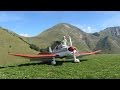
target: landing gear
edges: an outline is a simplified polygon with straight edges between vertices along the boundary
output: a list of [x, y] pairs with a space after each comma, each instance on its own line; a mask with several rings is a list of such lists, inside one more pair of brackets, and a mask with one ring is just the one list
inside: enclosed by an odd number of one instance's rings
[[53, 60], [51, 62], [52, 65], [56, 65], [55, 57], [53, 57]]
[[56, 61], [52, 60], [54, 61], [51, 61], [52, 66], [53, 65], [56, 65]]
[[79, 59], [75, 59], [74, 61], [75, 63], [79, 63], [80, 62]]
[[77, 63], [81, 62], [78, 60], [80, 59], [76, 59], [75, 52], [74, 50], [73, 52], [74, 62]]

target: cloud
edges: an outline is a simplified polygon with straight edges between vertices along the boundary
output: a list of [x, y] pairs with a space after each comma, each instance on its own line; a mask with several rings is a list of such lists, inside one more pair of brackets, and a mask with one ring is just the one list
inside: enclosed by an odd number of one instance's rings
[[22, 19], [23, 18], [17, 15], [13, 13], [15, 12], [10, 13], [12, 12], [0, 12], [0, 22], [4, 22], [13, 21], [18, 21]]
[[78, 24], [72, 24], [75, 26], [79, 28], [85, 32], [88, 33], [92, 33], [96, 31], [96, 29], [91, 27], [91, 26], [82, 25]]
[[26, 37], [31, 37], [31, 35], [26, 34], [22, 33], [18, 35]]
[[87, 33], [92, 33], [92, 27], [88, 26], [86, 30], [89, 32]]

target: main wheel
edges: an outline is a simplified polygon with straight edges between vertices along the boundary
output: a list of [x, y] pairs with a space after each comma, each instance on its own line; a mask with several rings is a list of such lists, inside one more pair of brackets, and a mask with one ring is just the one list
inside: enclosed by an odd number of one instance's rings
[[56, 61], [52, 60], [54, 61], [51, 61], [51, 64], [54, 65], [56, 64]]
[[73, 62], [79, 63], [80, 62], [79, 59], [77, 59]]

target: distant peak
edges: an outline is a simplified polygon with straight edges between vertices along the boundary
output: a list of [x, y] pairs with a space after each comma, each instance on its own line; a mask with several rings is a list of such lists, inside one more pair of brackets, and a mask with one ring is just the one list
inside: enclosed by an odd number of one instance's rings
[[70, 26], [66, 24], [62, 24], [65, 26], [63, 27], [70, 28]]
[[105, 29], [120, 29], [120, 26], [115, 26], [113, 27], [108, 27]]
[[61, 23], [54, 25], [57, 26], [61, 26], [67, 28], [76, 27], [74, 25], [67, 23]]
[[113, 36], [120, 36], [120, 26], [116, 26], [112, 27], [108, 27], [101, 32], [105, 32], [105, 34]]
[[68, 26], [68, 23], [58, 23], [61, 25], [67, 24]]

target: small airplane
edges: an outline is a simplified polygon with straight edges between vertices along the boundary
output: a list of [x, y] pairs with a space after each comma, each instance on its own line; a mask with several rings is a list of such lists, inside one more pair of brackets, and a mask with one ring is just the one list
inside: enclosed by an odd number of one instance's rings
[[49, 52], [42, 52], [36, 55], [24, 54], [17, 54], [9, 53], [9, 55], [20, 56], [21, 57], [30, 58], [34, 59], [33, 58], [37, 59], [35, 58], [40, 58], [38, 59], [43, 58], [52, 59], [51, 62], [52, 65], [55, 65], [56, 63], [55, 57], [56, 58], [70, 57], [71, 59], [71, 57], [75, 59], [73, 61], [77, 63], [78, 63], [81, 61], [75, 57], [90, 55], [96, 54], [100, 52], [101, 52], [101, 50], [97, 50], [92, 52], [79, 52], [75, 49], [77, 48], [72, 45], [71, 37], [69, 36], [70, 45], [67, 45], [67, 40], [65, 36], [64, 35], [62, 43], [60, 45], [56, 45], [54, 49], [52, 50], [50, 46], [49, 48]]

